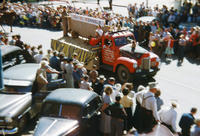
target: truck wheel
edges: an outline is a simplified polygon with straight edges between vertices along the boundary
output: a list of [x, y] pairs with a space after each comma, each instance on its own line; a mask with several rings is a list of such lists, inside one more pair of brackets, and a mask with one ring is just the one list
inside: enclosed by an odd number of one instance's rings
[[128, 82], [129, 81], [131, 76], [130, 77], [130, 73], [128, 69], [129, 68], [124, 67], [126, 66], [120, 65], [117, 70], [117, 74], [120, 82], [123, 83]]

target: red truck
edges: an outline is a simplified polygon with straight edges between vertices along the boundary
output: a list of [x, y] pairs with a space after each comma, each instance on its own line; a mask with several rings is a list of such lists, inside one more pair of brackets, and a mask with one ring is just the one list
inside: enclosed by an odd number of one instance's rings
[[[130, 81], [135, 77], [142, 77], [146, 76], [151, 77], [158, 73], [160, 60], [158, 56], [152, 52], [150, 52], [138, 45], [136, 45], [135, 49], [136, 50], [132, 51], [132, 45], [131, 40], [134, 40], [134, 34], [127, 30], [122, 30], [120, 31], [110, 32], [108, 31], [104, 33], [99, 44], [95, 46], [89, 45], [89, 43], [79, 36], [79, 38], [65, 37], [58, 40], [52, 40], [52, 48], [56, 50], [64, 52], [66, 56], [71, 56], [75, 51], [78, 55], [79, 61], [85, 62], [85, 67], [90, 70], [92, 65], [95, 64], [104, 69], [114, 72], [118, 77], [119, 81], [123, 83]], [[101, 59], [96, 60], [97, 57]]]

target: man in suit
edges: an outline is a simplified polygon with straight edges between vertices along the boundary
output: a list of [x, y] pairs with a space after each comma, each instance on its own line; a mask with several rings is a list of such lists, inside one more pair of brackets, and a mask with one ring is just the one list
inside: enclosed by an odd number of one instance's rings
[[195, 121], [194, 115], [196, 114], [197, 110], [197, 108], [192, 108], [190, 112], [191, 113], [184, 113], [181, 118], [179, 124], [179, 125], [181, 129], [182, 136], [190, 136], [190, 129], [193, 124], [194, 124], [194, 119]]

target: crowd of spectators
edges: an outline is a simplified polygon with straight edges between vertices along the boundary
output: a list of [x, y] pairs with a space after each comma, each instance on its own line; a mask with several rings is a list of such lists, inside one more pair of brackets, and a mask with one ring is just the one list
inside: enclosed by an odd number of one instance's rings
[[[104, 135], [108, 135], [113, 133], [121, 135], [128, 132], [132, 132], [132, 128], [135, 128], [134, 133], [146, 133], [150, 132], [155, 125], [159, 122], [169, 128], [171, 132], [175, 134], [182, 133], [182, 136], [188, 136], [189, 133], [194, 134], [199, 133], [199, 119], [195, 120], [194, 116], [198, 110], [196, 108], [192, 108], [190, 113], [186, 113], [182, 116], [180, 121], [178, 122], [177, 117], [177, 102], [174, 101], [169, 105], [162, 100], [161, 91], [156, 82], [151, 83], [146, 87], [140, 85], [135, 91], [134, 87], [132, 83], [126, 83], [122, 84], [118, 83], [114, 77], [106, 77], [103, 75], [99, 75], [96, 65], [93, 65], [93, 70], [87, 71], [83, 64], [77, 60], [77, 53], [73, 53], [73, 57], [69, 58], [65, 57], [63, 53], [59, 53], [56, 51], [47, 50], [47, 55], [43, 55], [41, 52], [42, 46], [38, 46], [37, 48], [33, 48], [29, 50], [30, 54], [34, 57], [37, 63], [47, 62], [49, 66], [57, 71], [62, 74], [62, 78], [66, 81], [66, 88], [80, 88], [95, 92], [102, 97], [104, 103], [102, 109], [101, 108], [102, 115], [100, 123], [100, 130]], [[142, 116], [146, 116], [141, 109], [141, 106], [145, 108], [151, 115], [152, 120], [148, 120], [150, 119]], [[112, 113], [112, 103], [114, 103], [121, 106], [114, 110], [122, 110], [123, 112], [118, 112]], [[177, 127], [178, 123], [182, 132], [178, 132]], [[116, 123], [112, 124], [114, 119], [117, 118]], [[119, 128], [115, 130], [113, 127]], [[107, 110], [111, 110], [110, 112]]]
[[[41, 63], [43, 59], [48, 62], [50, 67], [62, 73], [62, 78], [66, 79], [66, 87], [71, 88], [81, 88], [96, 92], [98, 94], [103, 98], [102, 116], [101, 120], [100, 129], [103, 134], [108, 135], [113, 133], [122, 134], [123, 130], [128, 131], [133, 127], [137, 129], [139, 133], [147, 132], [151, 131], [153, 126], [157, 123], [160, 122], [171, 130], [172, 133], [177, 133], [176, 123], [177, 125], [177, 113], [176, 109], [177, 107], [176, 103], [172, 103], [168, 108], [162, 110], [162, 105], [165, 105], [160, 96], [159, 88], [154, 85], [156, 84], [149, 84], [149, 87], [138, 87], [138, 90], [133, 90], [133, 83], [126, 83], [122, 84], [116, 83], [115, 77], [107, 77], [108, 79], [103, 75], [99, 75], [97, 68], [94, 64], [93, 70], [87, 71], [83, 64], [77, 60], [77, 54], [73, 53], [73, 58], [66, 58], [63, 53], [58, 53], [55, 51], [48, 50], [46, 55], [43, 54], [42, 46], [34, 47], [24, 44], [20, 39], [20, 35], [15, 35], [11, 41], [6, 40], [6, 36], [1, 36], [1, 43], [4, 44], [16, 45], [25, 50], [35, 59], [36, 63]], [[164, 53], [167, 57], [171, 57], [175, 53], [178, 57], [180, 63], [182, 63], [185, 51], [189, 53], [194, 58], [200, 58], [199, 54], [200, 44], [200, 31], [199, 27], [193, 27], [188, 31], [185, 27], [182, 31], [177, 27], [180, 22], [192, 22], [199, 23], [200, 19], [199, 15], [200, 11], [199, 5], [198, 3], [192, 6], [190, 2], [185, 2], [181, 8], [180, 12], [172, 8], [169, 10], [165, 5], [160, 10], [157, 6], [153, 9], [145, 8], [144, 4], [141, 4], [140, 7], [128, 5], [129, 17], [124, 17], [118, 14], [110, 13], [103, 11], [89, 9], [75, 8], [67, 5], [67, 12], [75, 13], [103, 19], [105, 19], [106, 25], [126, 27], [133, 31], [134, 34], [137, 41], [147, 43], [145, 46], [154, 52], [161, 56]], [[52, 7], [42, 5], [22, 3], [11, 3], [7, 3], [9, 10], [13, 10], [18, 14], [15, 25], [26, 26], [31, 26], [45, 28], [53, 28], [60, 29], [61, 27], [62, 13], [64, 7], [59, 5], [56, 9]], [[179, 125], [181, 128], [181, 132], [183, 136], [192, 135], [192, 136], [199, 133], [199, 119], [195, 120], [194, 116], [197, 111], [197, 108], [192, 108], [190, 113], [184, 114], [181, 118]], [[126, 112], [120, 115], [106, 113], [106, 110], [112, 102], [121, 104], [125, 111]], [[142, 116], [132, 115], [133, 111], [136, 113], [141, 113], [141, 111], [136, 112], [136, 110], [141, 110], [141, 104], [147, 111], [151, 111], [151, 121], [147, 120], [142, 120]], [[135, 22], [133, 18], [137, 18], [145, 15], [158, 17], [160, 21], [146, 22]], [[116, 124], [111, 125], [111, 117], [109, 116], [117, 117], [122, 121], [116, 130], [116, 132], [111, 132], [115, 129], [110, 128]], [[150, 95], [154, 96], [155, 93], [156, 98], [153, 97], [147, 100], [143, 100], [141, 96], [146, 96]], [[138, 121], [145, 123], [142, 125], [137, 123]], [[144, 124], [148, 124], [150, 126], [143, 126]], [[134, 110], [133, 105], [137, 106]]]
[[[8, 10], [12, 10], [16, 12], [17, 16], [14, 24], [22, 26], [31, 26], [43, 28], [54, 29], [61, 30], [62, 24], [62, 15], [66, 15], [69, 13], [74, 13], [82, 15], [90, 16], [96, 18], [105, 19], [105, 24], [111, 27], [120, 27], [126, 28], [132, 31], [136, 39], [140, 44], [159, 55], [160, 57], [164, 56], [170, 58], [175, 54], [178, 58], [180, 65], [183, 61], [183, 57], [185, 56], [185, 53], [195, 59], [200, 59], [200, 33], [200, 28], [197, 26], [200, 22], [200, 4], [197, 2], [193, 4], [189, 1], [190, 2], [185, 1], [181, 7], [179, 11], [173, 8], [169, 9], [164, 4], [162, 8], [158, 8], [158, 5], [152, 8], [145, 7], [143, 3], [138, 6], [137, 4], [131, 5], [130, 3], [127, 8], [129, 15], [128, 17], [113, 13], [105, 10], [99, 9], [78, 8], [72, 7], [68, 2], [67, 6], [60, 5], [56, 7], [45, 5], [26, 3], [13, 3], [7, 2]], [[141, 21], [137, 22], [136, 19], [143, 16], [152, 16], [157, 18], [157, 20], [150, 22], [143, 22]], [[197, 25], [194, 27], [181, 29], [178, 27], [181, 22], [194, 23]], [[67, 12], [67, 14], [63, 14], [63, 10]], [[2, 39], [0, 40], [6, 42], [6, 39]]]

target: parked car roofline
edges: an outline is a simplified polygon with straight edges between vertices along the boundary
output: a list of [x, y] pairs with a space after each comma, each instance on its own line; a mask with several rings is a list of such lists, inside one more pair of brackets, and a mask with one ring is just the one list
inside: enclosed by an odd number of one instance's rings
[[21, 48], [13, 45], [4, 45], [0, 46], [0, 47], [2, 54], [2, 56], [6, 55], [14, 51], [21, 50], [23, 50]]

